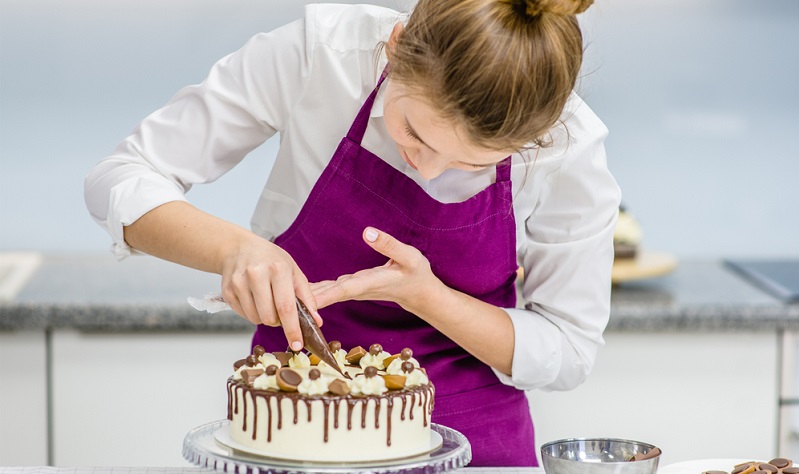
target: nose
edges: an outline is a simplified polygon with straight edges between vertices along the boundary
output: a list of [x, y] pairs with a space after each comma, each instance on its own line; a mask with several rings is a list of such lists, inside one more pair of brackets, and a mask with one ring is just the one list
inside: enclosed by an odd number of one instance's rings
[[424, 157], [417, 153], [417, 160], [415, 161], [418, 171], [422, 178], [429, 181], [439, 176], [446, 170], [446, 164], [441, 160], [429, 157]]

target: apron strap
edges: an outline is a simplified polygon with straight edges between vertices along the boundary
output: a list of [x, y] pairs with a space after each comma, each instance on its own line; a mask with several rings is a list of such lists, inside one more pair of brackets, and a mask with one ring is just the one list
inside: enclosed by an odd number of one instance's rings
[[347, 138], [360, 145], [361, 143], [367, 127], [371, 111], [377, 94], [389, 71], [389, 65], [386, 65], [375, 87], [360, 109], [347, 134]]
[[510, 181], [511, 175], [511, 167], [512, 157], [508, 156], [503, 160], [496, 165], [496, 182], [505, 182]]

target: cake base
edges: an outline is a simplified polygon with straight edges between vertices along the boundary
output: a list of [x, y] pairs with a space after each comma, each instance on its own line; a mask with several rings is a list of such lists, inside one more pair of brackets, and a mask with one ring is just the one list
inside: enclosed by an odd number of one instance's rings
[[437, 424], [432, 424], [431, 429], [441, 435], [443, 442], [441, 447], [430, 453], [410, 458], [380, 462], [327, 464], [269, 459], [240, 452], [225, 446], [216, 441], [215, 433], [220, 430], [227, 432], [229, 428], [229, 420], [220, 420], [199, 426], [188, 432], [183, 441], [183, 456], [192, 464], [219, 472], [268, 472], [272, 474], [288, 474], [292, 473], [315, 474], [345, 473], [352, 474], [373, 474], [376, 469], [389, 471], [393, 473], [416, 474], [453, 470], [465, 467], [471, 460], [471, 448], [467, 439], [456, 430]]
[[[231, 437], [228, 430], [217, 430], [214, 434], [215, 440], [221, 444], [236, 451], [263, 458], [267, 460], [270, 459], [286, 461], [309, 462], [313, 462], [326, 465], [333, 464], [339, 464], [346, 461], [332, 461], [322, 458], [315, 458], [313, 452], [309, 451], [300, 459], [289, 456], [283, 456], [278, 453], [274, 453], [267, 455], [256, 449], [238, 442]], [[422, 449], [415, 452], [409, 452], [396, 455], [396, 457], [379, 459], [363, 459], [356, 462], [377, 462], [397, 460], [416, 457], [433, 452], [441, 447], [443, 443], [442, 435], [435, 431], [430, 431], [430, 443]]]

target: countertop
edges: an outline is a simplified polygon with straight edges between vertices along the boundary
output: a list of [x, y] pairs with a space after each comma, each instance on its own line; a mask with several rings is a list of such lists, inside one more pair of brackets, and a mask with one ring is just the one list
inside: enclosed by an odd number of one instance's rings
[[[32, 474], [36, 473], [51, 474], [198, 474], [218, 472], [199, 468], [177, 468], [155, 467], [146, 468], [126, 467], [83, 467], [79, 468], [33, 467], [0, 467], [0, 474]], [[449, 471], [454, 474], [460, 473], [469, 474], [493, 473], [512, 474], [544, 474], [543, 468], [467, 468]]]
[[[39, 259], [17, 291], [0, 304], [0, 331], [73, 329], [83, 331], [252, 331], [251, 324], [229, 311], [211, 315], [194, 310], [186, 302], [186, 297], [199, 297], [219, 291], [220, 276], [192, 270], [147, 256], [133, 257], [119, 263], [111, 256], [45, 256]], [[607, 331], [752, 331], [799, 330], [799, 304], [787, 304], [756, 287], [725, 266], [722, 261], [682, 260], [675, 271], [665, 276], [623, 284], [613, 288], [611, 315]]]

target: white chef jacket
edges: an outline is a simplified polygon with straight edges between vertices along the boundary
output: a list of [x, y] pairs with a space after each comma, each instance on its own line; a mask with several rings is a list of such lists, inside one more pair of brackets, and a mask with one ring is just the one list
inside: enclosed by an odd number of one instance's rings
[[[307, 5], [304, 18], [268, 33], [258, 34], [239, 50], [218, 61], [202, 83], [181, 89], [164, 107], [145, 118], [111, 155], [94, 167], [85, 180], [85, 199], [92, 217], [112, 235], [114, 253], [122, 259], [132, 252], [123, 237], [123, 227], [165, 202], [186, 200], [185, 194], [194, 184], [213, 182], [276, 132], [280, 137], [279, 151], [251, 221], [253, 232], [272, 240], [291, 225], [366, 97], [373, 89], [387, 59], [377, 44], [387, 39], [394, 24], [405, 19], [400, 13], [374, 5]], [[562, 115], [563, 122], [551, 130], [553, 146], [513, 155], [512, 175], [518, 263], [525, 269], [517, 308], [506, 308], [515, 330], [512, 377], [495, 371], [501, 382], [522, 389], [566, 390], [581, 384], [592, 368], [609, 317], [611, 268], [613, 257], [612, 238], [621, 191], [607, 169], [604, 145], [608, 130], [583, 101], [574, 93]], [[495, 180], [495, 168], [476, 171], [449, 170], [428, 182], [402, 160], [384, 125], [382, 93], [374, 104], [362, 145], [417, 182], [429, 195], [442, 202], [461, 202], [488, 186]]]

